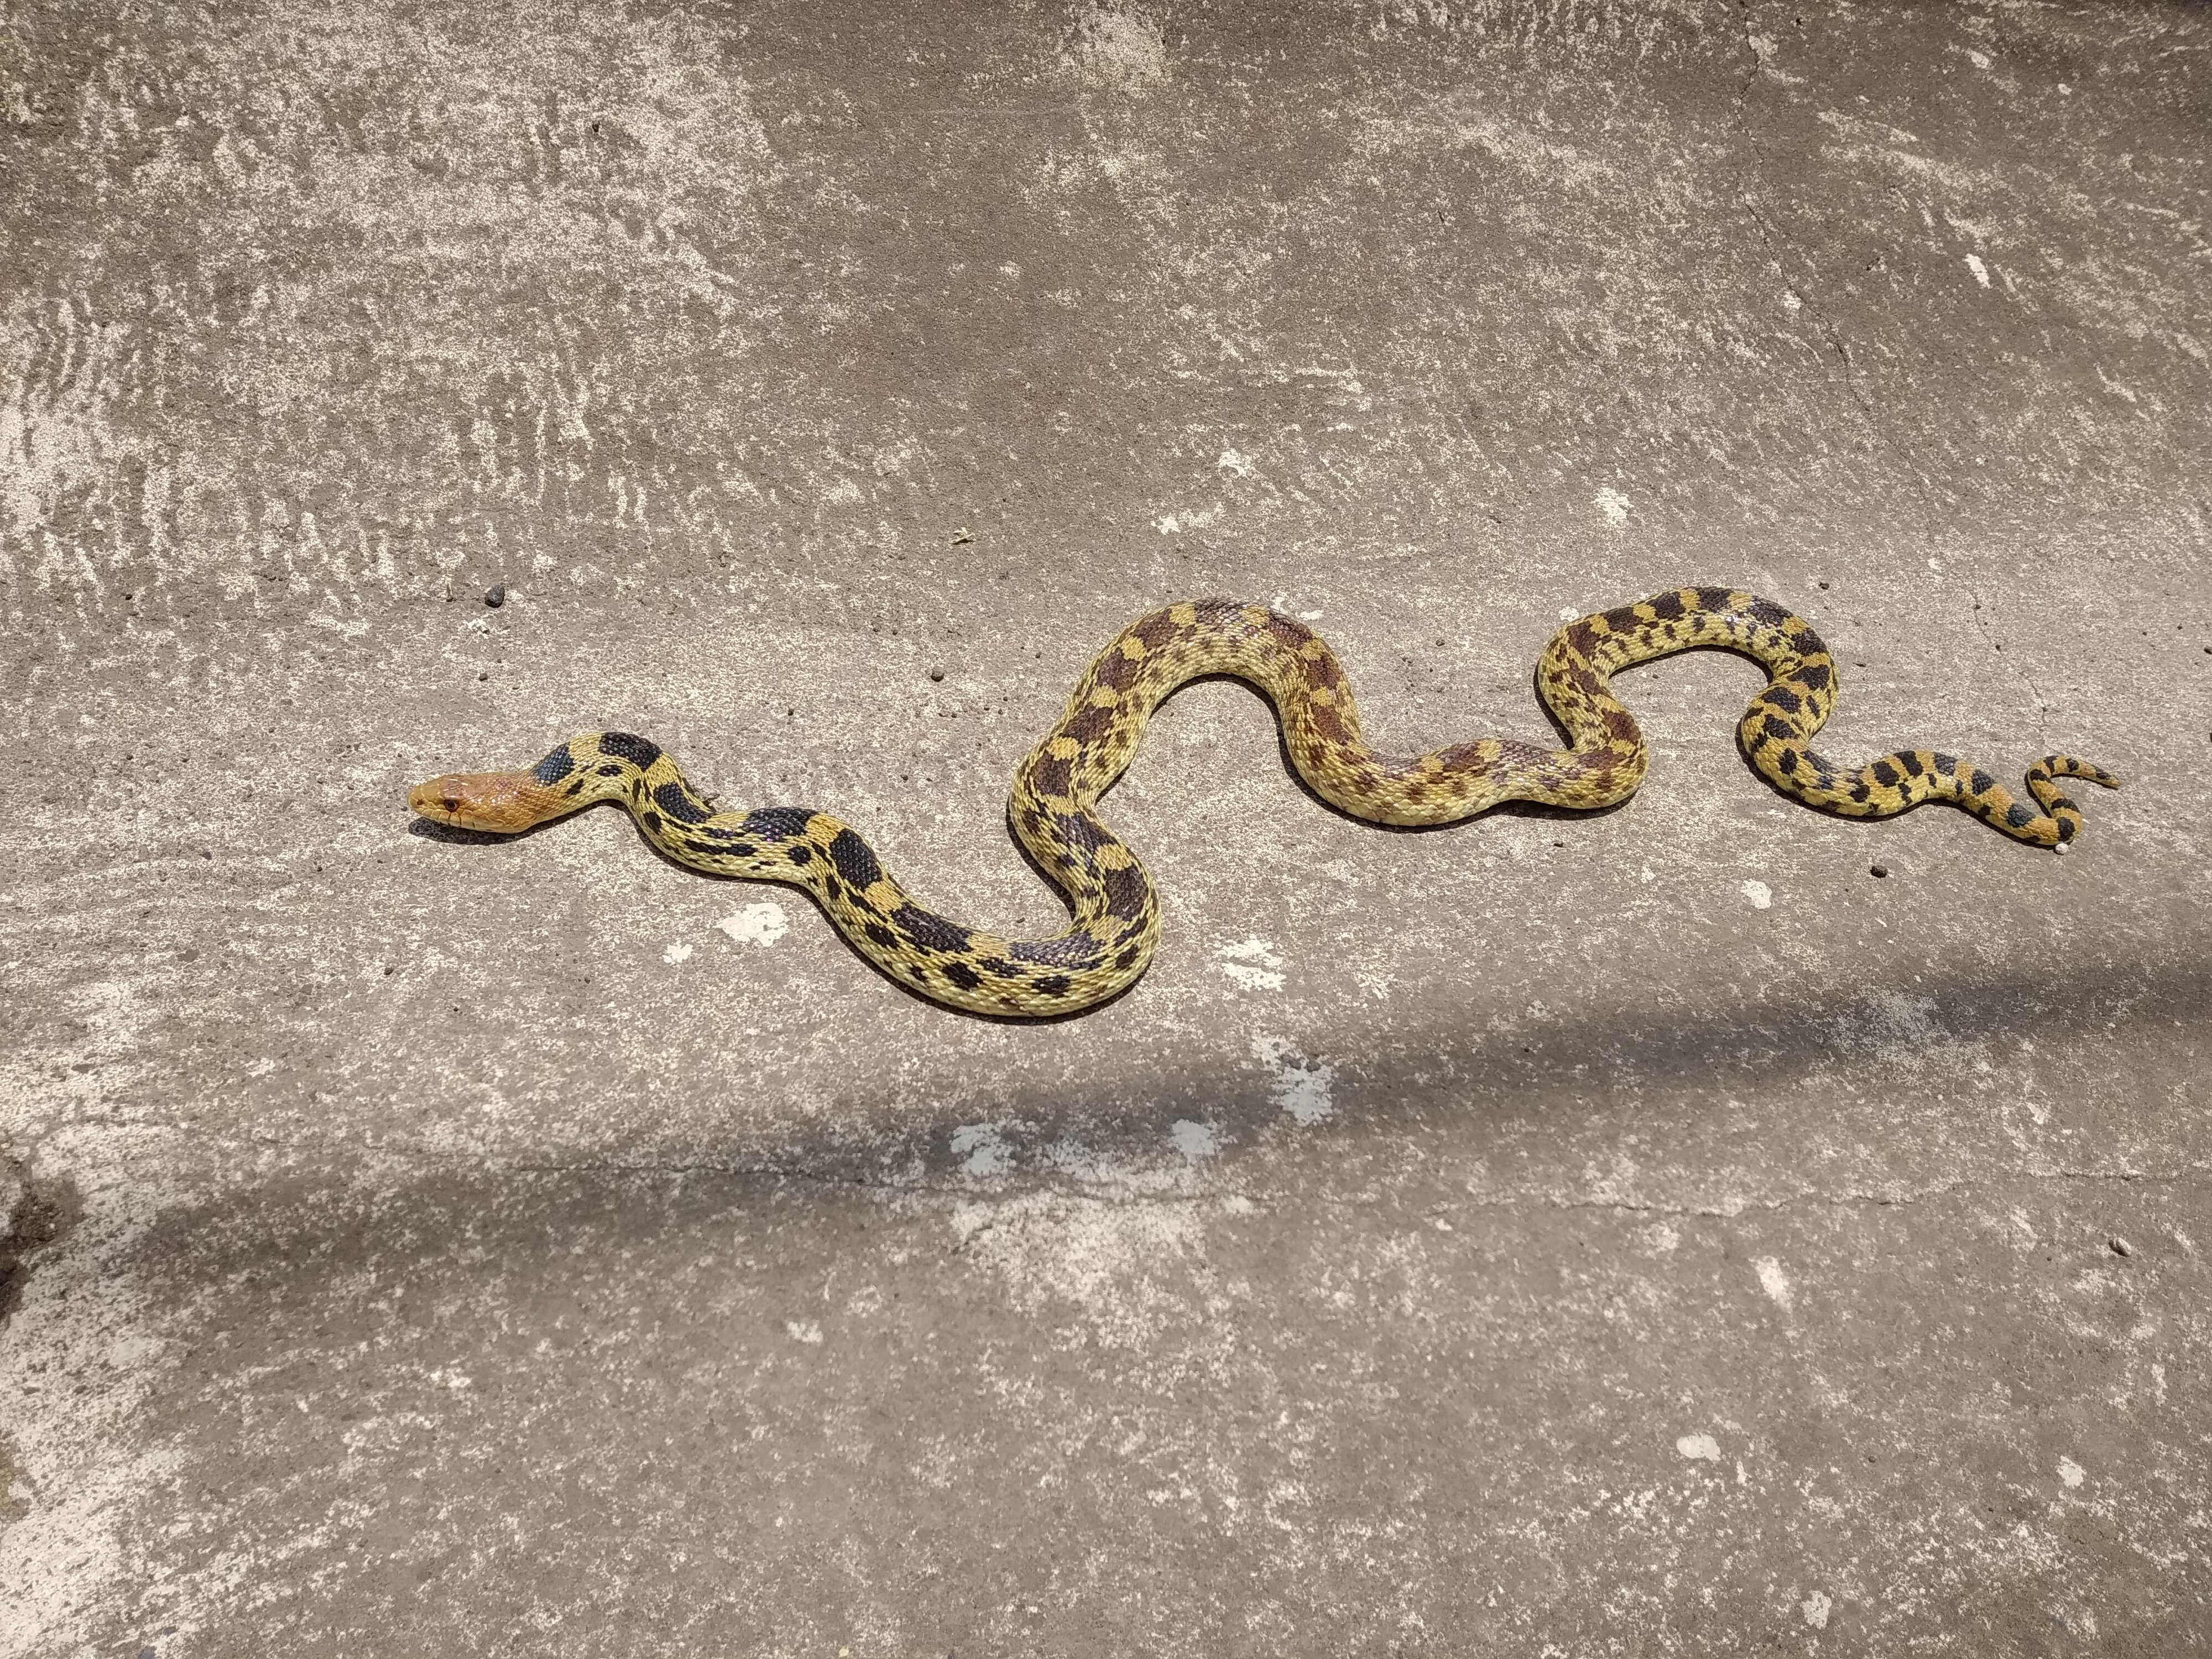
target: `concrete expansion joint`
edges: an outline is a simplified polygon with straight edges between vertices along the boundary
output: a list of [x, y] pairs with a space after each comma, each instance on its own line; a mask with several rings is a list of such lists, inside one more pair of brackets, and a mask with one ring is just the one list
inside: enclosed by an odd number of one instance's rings
[[[322, 1163], [352, 1154], [446, 1169], [472, 1168], [495, 1176], [545, 1175], [604, 1176], [659, 1178], [701, 1176], [740, 1180], [762, 1180], [928, 1197], [975, 1198], [980, 1195], [1052, 1196], [1104, 1205], [1200, 1204], [1218, 1200], [1223, 1190], [1136, 1190], [1123, 1183], [1008, 1176], [988, 1181], [838, 1173], [781, 1163], [711, 1160], [532, 1159], [479, 1155], [448, 1148], [385, 1141], [355, 1143], [268, 1134], [211, 1134], [202, 1128], [155, 1118], [108, 1116], [71, 1123], [73, 1128], [115, 1129], [187, 1136], [205, 1146], [246, 1147], [302, 1155]], [[33, 1163], [40, 1162], [35, 1145], [29, 1149]]]
[[2000, 1170], [1987, 1176], [1948, 1182], [1904, 1193], [1856, 1189], [1832, 1193], [1810, 1188], [1769, 1199], [1746, 1199], [1713, 1205], [1672, 1205], [1622, 1200], [1558, 1198], [1477, 1200], [1479, 1207], [1510, 1209], [1540, 1207], [1558, 1210], [1598, 1210], [1676, 1218], [1729, 1219], [1751, 1212], [1775, 1212], [1805, 1205], [1900, 1209], [1937, 1200], [2018, 1182], [2056, 1182], [2125, 1185], [2182, 1184], [2212, 1178], [2212, 1165], [2192, 1164], [2166, 1170], [2084, 1170], [2063, 1167]]
[[[656, 1178], [699, 1176], [781, 1182], [921, 1197], [1053, 1196], [1106, 1206], [1206, 1205], [1230, 1190], [1226, 1182], [1162, 1191], [1012, 1171], [987, 1180], [842, 1173], [770, 1161], [572, 1159], [518, 1159], [418, 1145], [339, 1142], [265, 1134], [210, 1135], [202, 1128], [152, 1118], [105, 1118], [71, 1127], [125, 1129], [189, 1136], [202, 1143], [282, 1151], [326, 1160], [350, 1154], [407, 1160], [434, 1168], [473, 1167], [491, 1176], [558, 1175]], [[2014, 1183], [2058, 1182], [2149, 1186], [2212, 1181], [2212, 1163], [2190, 1163], [2163, 1169], [2076, 1167], [2061, 1164], [1996, 1168], [1986, 1174], [1903, 1191], [1802, 1189], [1767, 1198], [1733, 1198], [1717, 1204], [1669, 1204], [1665, 1201], [1528, 1194], [1468, 1198], [1463, 1202], [1480, 1209], [1611, 1211], [1626, 1214], [1720, 1218], [1808, 1205], [1896, 1208]], [[1331, 1207], [1368, 1208], [1364, 1202], [1328, 1197], [1319, 1201]]]

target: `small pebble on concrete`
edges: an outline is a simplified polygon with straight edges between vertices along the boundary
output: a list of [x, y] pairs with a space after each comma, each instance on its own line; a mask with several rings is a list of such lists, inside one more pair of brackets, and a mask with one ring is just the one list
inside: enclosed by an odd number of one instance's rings
[[494, 584], [486, 589], [483, 594], [483, 602], [489, 608], [499, 608], [504, 605], [507, 596], [506, 586], [502, 582]]
[[1887, 878], [1891, 872], [1887, 866], [1876, 862], [1870, 866], [1870, 875], [1876, 878]]

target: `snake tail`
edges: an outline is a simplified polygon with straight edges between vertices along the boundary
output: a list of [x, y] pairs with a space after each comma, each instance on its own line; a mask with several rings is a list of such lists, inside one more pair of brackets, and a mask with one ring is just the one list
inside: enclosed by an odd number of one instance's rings
[[2108, 771], [2067, 755], [2050, 755], [2029, 768], [2021, 799], [1984, 769], [1936, 750], [1899, 750], [1852, 769], [1833, 763], [1811, 747], [1837, 697], [1836, 662], [1811, 626], [1774, 602], [1733, 589], [1680, 588], [1571, 623], [1553, 637], [1538, 664], [1538, 690], [1569, 738], [1566, 746], [1486, 737], [1412, 756], [1390, 756], [1366, 743], [1351, 686], [1334, 651], [1305, 624], [1262, 607], [1218, 598], [1168, 605], [1139, 618], [1109, 645], [1082, 674], [1058, 723], [1017, 767], [1006, 811], [1012, 833], [1069, 902], [1069, 927], [1049, 937], [1015, 940], [959, 923], [914, 901], [859, 831], [830, 813], [791, 805], [720, 811], [653, 741], [607, 730], [574, 736], [526, 771], [449, 775], [416, 786], [409, 805], [434, 822], [512, 835], [602, 800], [619, 802], [667, 857], [710, 874], [784, 883], [806, 890], [855, 951], [898, 983], [951, 1008], [1024, 1018], [1073, 1013], [1112, 999], [1141, 977], [1158, 942], [1158, 895], [1140, 860], [1098, 817], [1097, 804], [1133, 759], [1153, 710], [1191, 679], [1227, 674], [1254, 684], [1272, 699], [1294, 769], [1323, 799], [1365, 821], [1406, 825], [1455, 823], [1511, 799], [1590, 810], [1625, 801], [1643, 781], [1650, 757], [1641, 731], [1608, 684], [1616, 671], [1691, 648], [1721, 648], [1758, 661], [1771, 680], [1738, 725], [1739, 744], [1756, 770], [1778, 790], [1826, 812], [1885, 818], [1931, 800], [1955, 805], [2021, 842], [2061, 849], [2080, 832], [2082, 815], [2056, 780], [2074, 777], [2118, 788]]

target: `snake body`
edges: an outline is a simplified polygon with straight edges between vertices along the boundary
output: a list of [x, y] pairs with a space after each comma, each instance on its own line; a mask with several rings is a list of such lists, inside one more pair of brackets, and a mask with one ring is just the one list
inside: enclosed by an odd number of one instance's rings
[[1074, 689], [1061, 720], [1017, 768], [1007, 809], [1013, 835], [1070, 902], [1071, 925], [1052, 937], [1017, 941], [969, 927], [915, 902], [859, 832], [833, 815], [798, 806], [718, 811], [655, 743], [624, 732], [597, 732], [569, 738], [528, 771], [446, 775], [416, 787], [409, 805], [428, 819], [467, 828], [513, 834], [604, 799], [623, 803], [655, 846], [674, 860], [712, 874], [780, 882], [805, 889], [854, 948], [896, 981], [945, 1006], [988, 1015], [1042, 1017], [1081, 1011], [1119, 994], [1144, 974], [1158, 939], [1157, 890], [1137, 856], [1098, 817], [1096, 803], [1127, 768], [1158, 703], [1191, 679], [1227, 674], [1254, 683], [1273, 699], [1291, 763], [1316, 793], [1354, 817], [1397, 826], [1449, 823], [1511, 799], [1593, 810], [1624, 801], [1644, 780], [1649, 753], [1636, 721], [1607, 684], [1617, 670], [1691, 648], [1717, 647], [1758, 660], [1771, 677], [1737, 728], [1747, 758], [1778, 790], [1832, 814], [1885, 818], [1929, 800], [1958, 805], [2014, 840], [2060, 849], [2079, 832], [2082, 817], [2054, 781], [2067, 776], [2118, 787], [2102, 769], [2063, 755], [2047, 756], [2026, 772], [2029, 805], [1981, 769], [1929, 750], [1899, 750], [1854, 769], [1837, 766], [1811, 748], [1837, 697], [1836, 663], [1813, 627], [1774, 602], [1728, 588], [1677, 589], [1571, 623], [1553, 637], [1537, 668], [1540, 692], [1570, 739], [1565, 748], [1489, 737], [1404, 758], [1378, 753], [1364, 741], [1353, 696], [1335, 653], [1304, 623], [1262, 607], [1218, 598], [1168, 605], [1138, 619], [1097, 655]]

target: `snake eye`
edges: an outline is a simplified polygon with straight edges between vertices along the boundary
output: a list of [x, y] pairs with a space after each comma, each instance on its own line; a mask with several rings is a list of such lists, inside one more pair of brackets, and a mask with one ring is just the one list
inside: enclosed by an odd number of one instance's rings
[[457, 797], [448, 794], [442, 798], [441, 805], [444, 811], [450, 814], [458, 813], [460, 804]]

